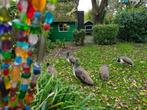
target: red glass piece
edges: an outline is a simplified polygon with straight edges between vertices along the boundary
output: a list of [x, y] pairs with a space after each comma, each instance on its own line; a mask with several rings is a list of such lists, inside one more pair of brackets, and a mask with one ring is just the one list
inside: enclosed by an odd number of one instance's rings
[[32, 52], [30, 50], [28, 53], [29, 58], [30, 57], [32, 57]]
[[9, 73], [9, 69], [4, 69], [3, 72], [3, 73], [6, 77]]
[[27, 17], [31, 19], [32, 18], [33, 18], [35, 10], [33, 7], [33, 6], [30, 0], [28, 0], [28, 4], [29, 4], [27, 12]]
[[24, 73], [30, 73], [30, 67], [28, 65], [24, 65], [23, 70]]
[[43, 26], [43, 28], [45, 31], [50, 30], [50, 25], [45, 23]]

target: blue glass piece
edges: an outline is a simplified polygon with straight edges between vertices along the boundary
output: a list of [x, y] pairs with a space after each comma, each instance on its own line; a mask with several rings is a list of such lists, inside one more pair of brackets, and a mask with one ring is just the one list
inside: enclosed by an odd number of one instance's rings
[[2, 69], [8, 69], [10, 65], [8, 64], [2, 64]]
[[33, 71], [34, 75], [37, 75], [41, 73], [41, 68], [39, 64], [35, 63], [34, 66]]
[[32, 63], [32, 58], [30, 57], [28, 57], [26, 62], [28, 63], [26, 64], [30, 66]]
[[52, 23], [54, 19], [53, 15], [49, 12], [48, 11], [45, 15], [45, 17], [44, 22], [48, 24], [51, 24]]
[[24, 92], [28, 90], [28, 85], [24, 84], [23, 84], [20, 86], [20, 90]]
[[41, 17], [41, 13], [39, 12], [35, 12], [34, 15], [35, 17], [40, 18]]
[[29, 106], [25, 106], [25, 110], [30, 110], [30, 107]]
[[19, 56], [18, 55], [15, 59], [15, 63], [19, 65], [20, 64], [22, 63], [22, 58]]
[[17, 42], [16, 45], [23, 48], [24, 49], [28, 49], [29, 48], [29, 44], [26, 42]]

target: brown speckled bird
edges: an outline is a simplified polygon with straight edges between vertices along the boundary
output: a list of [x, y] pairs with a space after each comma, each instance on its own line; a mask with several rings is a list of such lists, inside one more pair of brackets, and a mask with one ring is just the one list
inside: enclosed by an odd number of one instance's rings
[[73, 65], [76, 61], [76, 59], [72, 54], [71, 56], [69, 52], [67, 52], [66, 55], [66, 60]]
[[133, 67], [134, 63], [130, 58], [125, 56], [120, 56], [122, 57], [118, 57], [117, 62], [119, 62], [121, 64], [132, 65]]
[[109, 69], [108, 65], [105, 64], [101, 66], [99, 70], [100, 72], [100, 77], [101, 79], [106, 81], [107, 80], [109, 79]]
[[73, 74], [74, 74], [76, 78], [78, 78], [81, 82], [91, 86], [95, 85], [94, 84], [93, 80], [91, 78], [88, 73], [85, 69], [81, 67], [77, 60], [76, 61], [73, 66]]

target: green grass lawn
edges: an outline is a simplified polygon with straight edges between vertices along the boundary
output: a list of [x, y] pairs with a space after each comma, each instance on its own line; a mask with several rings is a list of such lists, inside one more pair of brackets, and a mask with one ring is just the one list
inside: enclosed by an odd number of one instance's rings
[[[91, 105], [95, 106], [96, 110], [100, 109], [104, 109], [108, 110], [117, 109], [126, 110], [124, 109], [145, 110], [146, 107], [147, 109], [147, 44], [143, 44], [123, 43], [118, 43], [120, 44], [104, 46], [98, 45], [86, 45], [77, 49], [76, 51], [73, 51], [73, 54], [79, 59], [81, 66], [85, 68], [89, 73], [92, 78], [96, 84], [97, 85], [93, 87], [87, 86], [83, 84], [74, 77], [72, 73], [72, 68], [70, 64], [62, 57], [49, 57], [47, 60], [55, 65], [58, 71], [58, 77], [62, 77], [64, 79], [62, 83], [70, 86], [72, 85], [76, 85], [79, 90], [84, 92], [87, 96], [92, 93], [93, 97], [86, 103], [90, 106]], [[107, 81], [102, 81], [99, 76], [99, 67], [103, 64], [108, 64], [110, 68], [110, 79]], [[123, 65], [119, 65], [115, 60], [117, 57], [122, 55], [124, 55], [129, 57], [134, 61], [135, 65], [134, 67], [128, 67]]]

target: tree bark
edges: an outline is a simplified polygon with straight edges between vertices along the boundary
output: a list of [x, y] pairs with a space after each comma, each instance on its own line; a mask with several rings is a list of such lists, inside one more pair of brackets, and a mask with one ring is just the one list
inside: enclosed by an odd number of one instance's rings
[[45, 38], [42, 34], [40, 37], [39, 35], [39, 42], [40, 40], [39, 44], [38, 53], [37, 62], [41, 62], [43, 59], [45, 52]]
[[106, 12], [106, 9], [108, 5], [108, 0], [101, 0], [100, 6], [97, 1], [98, 0], [91, 0], [92, 6], [93, 15], [93, 19], [95, 24], [100, 24], [98, 23], [102, 24], [103, 23]]

